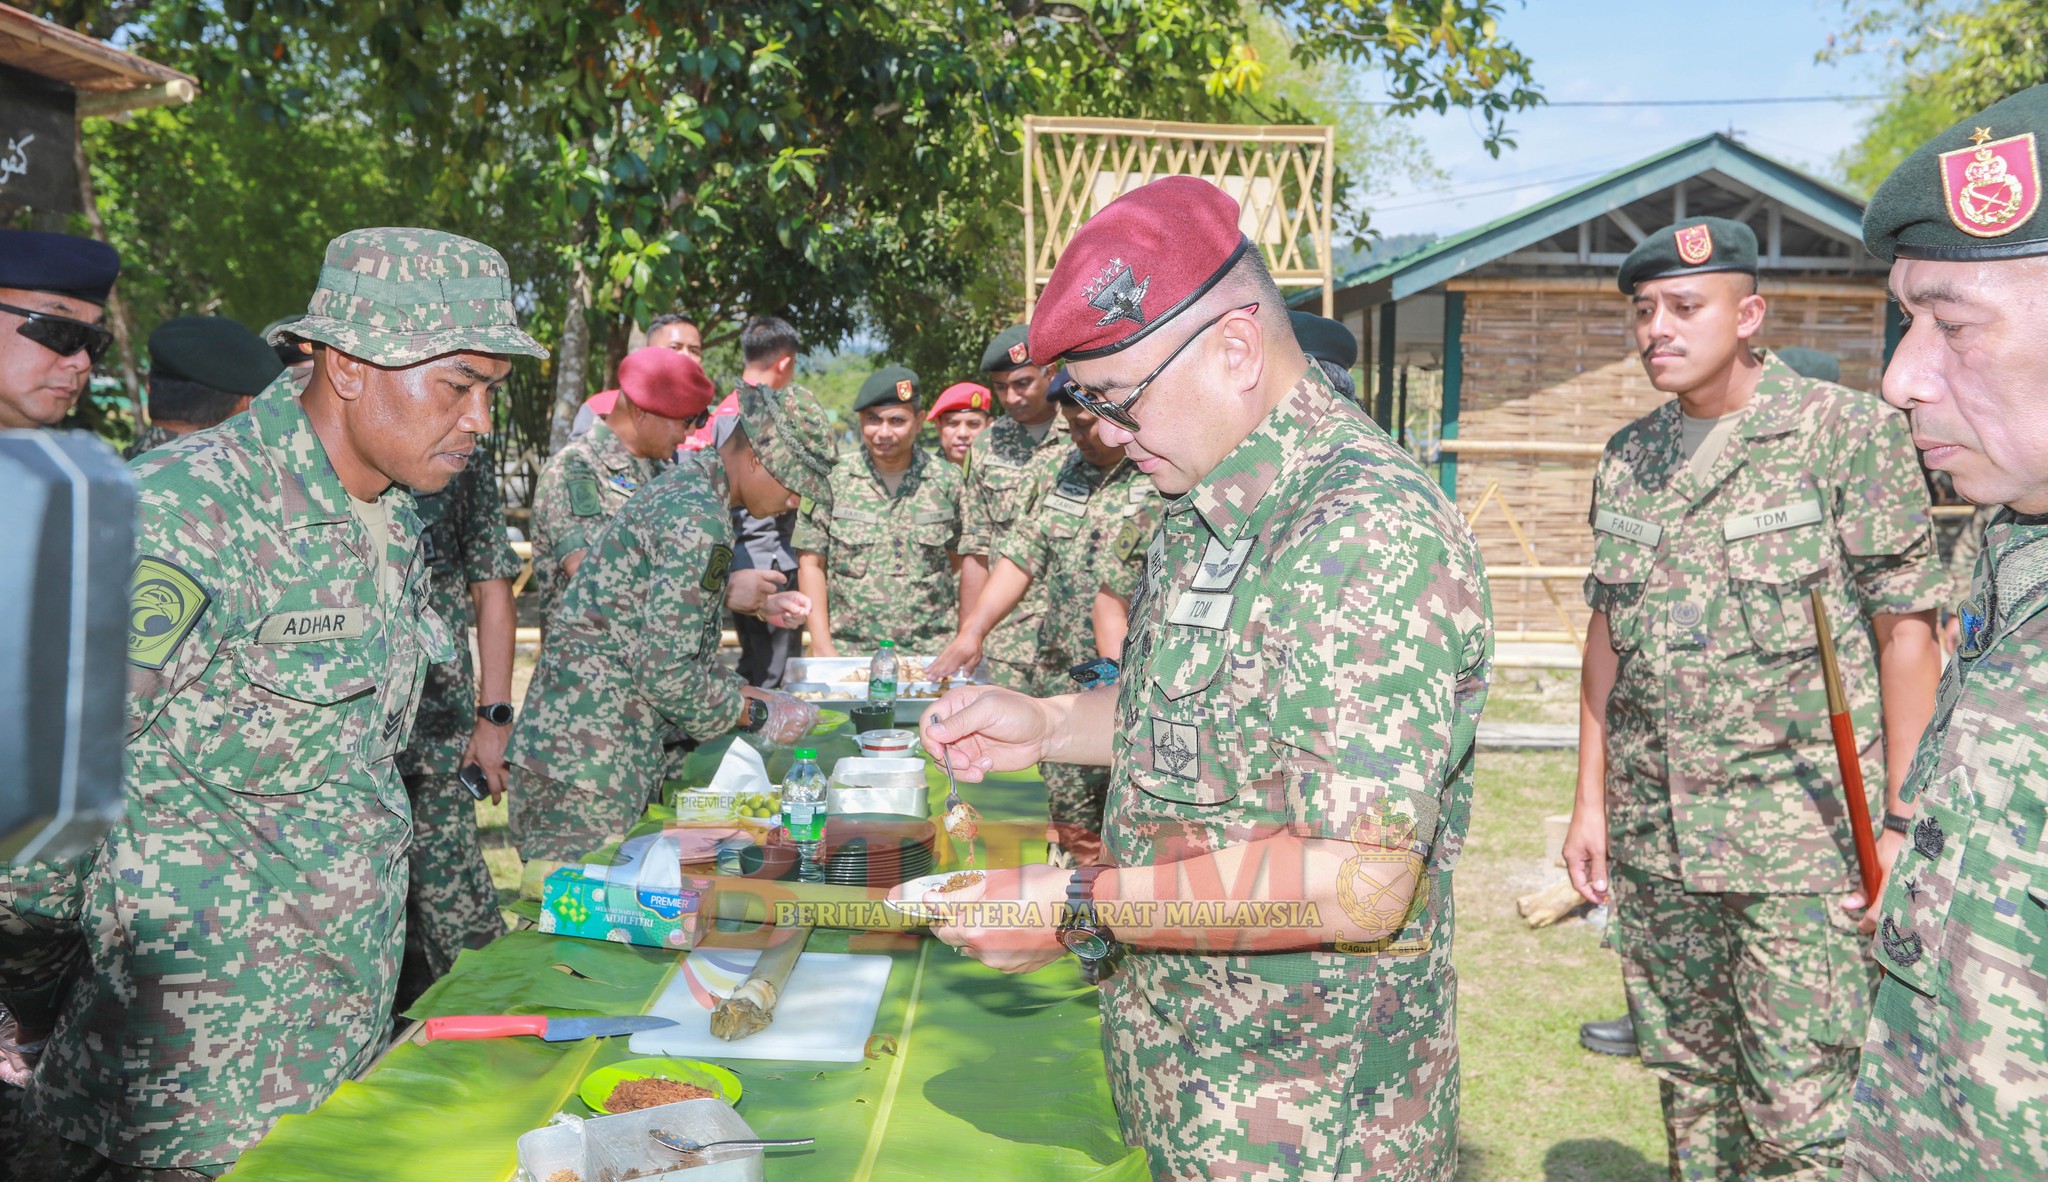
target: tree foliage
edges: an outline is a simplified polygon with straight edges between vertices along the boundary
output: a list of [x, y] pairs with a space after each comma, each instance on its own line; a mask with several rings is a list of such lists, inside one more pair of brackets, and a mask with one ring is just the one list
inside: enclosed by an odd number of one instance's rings
[[[1025, 112], [1295, 123], [1340, 116], [1360, 136], [1386, 131], [1366, 108], [1327, 102], [1358, 76], [1378, 77], [1405, 109], [1472, 108], [1497, 151], [1511, 111], [1536, 101], [1527, 60], [1499, 34], [1497, 0], [1009, 0], [1003, 5], [861, 0], [605, 0], [565, 5], [532, 0], [62, 0], [35, 8], [199, 76], [205, 91], [198, 105], [95, 131], [92, 146], [122, 245], [162, 266], [135, 286], [161, 311], [215, 306], [258, 324], [302, 301], [326, 236], [363, 222], [430, 224], [471, 233], [508, 253], [541, 336], [567, 343], [557, 414], [607, 378], [632, 322], [687, 308], [716, 345], [753, 312], [783, 314], [816, 346], [867, 332], [933, 382], [973, 363], [988, 332], [1015, 318], [1019, 295], [1019, 123]], [[1361, 145], [1346, 146], [1347, 180], [1366, 185], [1388, 171]], [[1412, 142], [1402, 143], [1393, 171], [1427, 164]]]
[[1870, 192], [1914, 149], [1967, 114], [2019, 90], [2048, 81], [2048, 4], [2038, 0], [1984, 0], [1961, 6], [1949, 0], [1845, 0], [1845, 27], [1833, 37], [1823, 57], [1837, 60], [1858, 55], [1880, 55], [1894, 70], [1893, 94], [1866, 126], [1862, 138], [1843, 158], [1844, 173], [1861, 191]]

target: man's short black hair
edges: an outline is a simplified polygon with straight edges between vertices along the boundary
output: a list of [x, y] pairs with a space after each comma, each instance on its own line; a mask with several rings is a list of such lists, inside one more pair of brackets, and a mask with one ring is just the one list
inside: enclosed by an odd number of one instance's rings
[[672, 324], [684, 324], [694, 328], [700, 327], [693, 318], [677, 311], [656, 316], [646, 327], [646, 334], [650, 336], [659, 329]]
[[148, 403], [151, 419], [194, 424], [198, 429], [215, 426], [239, 411], [240, 396], [198, 382], [151, 373], [148, 379]]
[[784, 320], [769, 315], [750, 319], [742, 329], [741, 344], [743, 359], [749, 365], [778, 359], [784, 355], [795, 356], [800, 352], [800, 341], [796, 330]]

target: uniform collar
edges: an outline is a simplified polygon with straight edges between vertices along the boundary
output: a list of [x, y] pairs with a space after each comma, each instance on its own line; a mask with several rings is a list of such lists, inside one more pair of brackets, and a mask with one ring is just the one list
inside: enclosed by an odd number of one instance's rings
[[643, 465], [660, 463], [645, 460], [630, 451], [622, 440], [601, 420], [592, 426], [589, 436], [593, 453], [600, 464], [612, 472], [629, 470]]
[[875, 468], [871, 453], [863, 445], [860, 452], [865, 472], [878, 490], [885, 496], [907, 497], [913, 492], [922, 478], [925, 466], [930, 460], [929, 454], [913, 444], [911, 461], [896, 492], [891, 495], [879, 471]]
[[1316, 430], [1339, 396], [1315, 367], [1311, 367], [1259, 426], [1236, 447], [1201, 482], [1167, 509], [1172, 514], [1192, 507], [1220, 541], [1237, 541], [1302, 441]]
[[1800, 427], [1800, 412], [1806, 388], [1815, 381], [1797, 373], [1769, 350], [1758, 350], [1763, 370], [1739, 428], [1742, 437], [1754, 439], [1783, 434]]
[[348, 520], [352, 515], [350, 497], [302, 406], [297, 387], [288, 380], [288, 370], [252, 402], [247, 412], [254, 437], [270, 464], [279, 473], [281, 520], [286, 529]]

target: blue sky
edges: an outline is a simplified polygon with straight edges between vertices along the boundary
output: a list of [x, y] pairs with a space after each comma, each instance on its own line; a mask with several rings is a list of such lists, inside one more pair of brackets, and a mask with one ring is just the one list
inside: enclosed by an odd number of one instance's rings
[[[1725, 0], [1715, 6], [1659, 0], [1531, 0], [1509, 5], [1500, 23], [1504, 34], [1532, 57], [1535, 78], [1551, 100], [1618, 100], [1866, 94], [1882, 91], [1882, 61], [1856, 58], [1839, 65], [1816, 63], [1815, 56], [1845, 19], [1839, 0]], [[1373, 199], [1373, 225], [1383, 233], [1453, 232], [1488, 221], [1698, 135], [1734, 127], [1746, 145], [1832, 180], [1837, 156], [1852, 143], [1875, 103], [1675, 108], [1539, 108], [1514, 115], [1509, 123], [1520, 145], [1495, 160], [1484, 151], [1477, 121], [1462, 112], [1416, 117], [1412, 122], [1451, 181], [1441, 193], [1406, 187]]]

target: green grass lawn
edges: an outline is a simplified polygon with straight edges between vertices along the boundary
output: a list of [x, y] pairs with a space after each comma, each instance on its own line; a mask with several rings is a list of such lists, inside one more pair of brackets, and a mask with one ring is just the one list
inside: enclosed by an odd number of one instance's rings
[[[1624, 1013], [1617, 959], [1600, 946], [1600, 933], [1580, 919], [1533, 932], [1514, 911], [1514, 897], [1546, 886], [1563, 871], [1543, 863], [1543, 816], [1569, 811], [1576, 756], [1570, 752], [1482, 754], [1479, 760], [1471, 832], [1455, 881], [1458, 915], [1456, 959], [1461, 978], [1459, 1023], [1463, 1076], [1460, 1182], [1654, 1182], [1665, 1177], [1665, 1156], [1655, 1080], [1636, 1062], [1589, 1054], [1577, 1044], [1578, 1023]], [[1561, 722], [1576, 719], [1575, 679], [1564, 675], [1504, 671], [1485, 715], [1496, 721]], [[486, 858], [506, 904], [517, 897], [520, 864], [509, 844], [506, 807], [478, 805]]]

